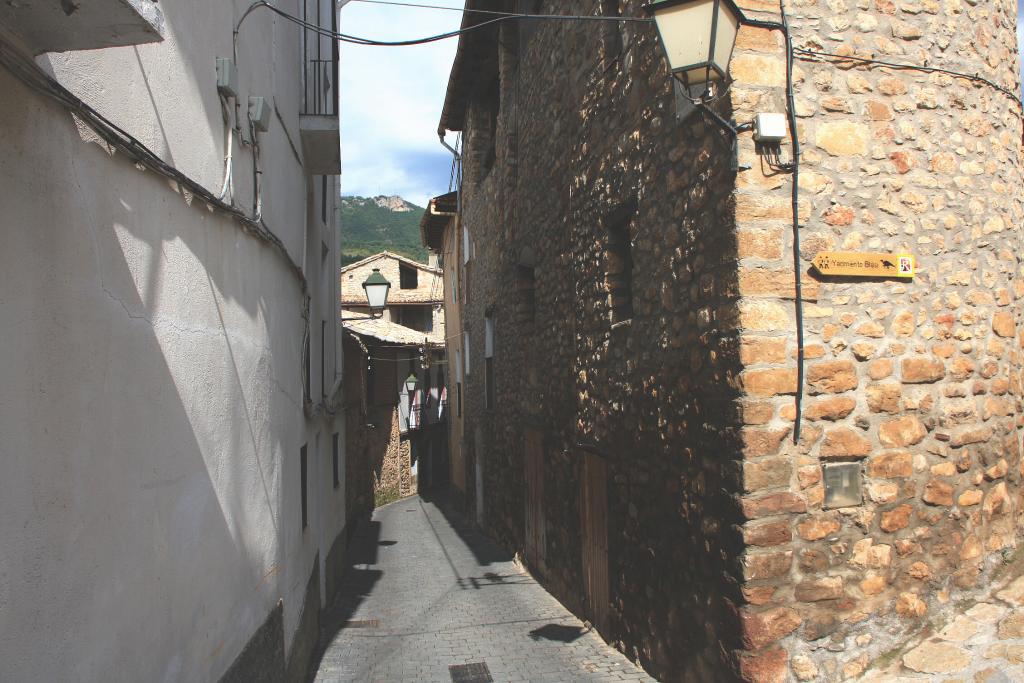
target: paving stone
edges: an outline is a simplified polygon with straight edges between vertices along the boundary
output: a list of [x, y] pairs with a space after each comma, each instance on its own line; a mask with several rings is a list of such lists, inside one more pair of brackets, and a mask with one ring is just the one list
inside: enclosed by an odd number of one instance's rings
[[958, 672], [965, 668], [971, 661], [970, 655], [960, 648], [944, 642], [936, 642], [928, 641], [915, 648], [903, 656], [903, 664], [911, 670], [923, 673], [953, 673]]
[[[486, 538], [462, 526], [460, 518], [451, 515], [442, 502], [416, 496], [376, 510], [369, 525], [354, 539], [350, 554], [355, 563], [342, 580], [341, 595], [324, 619], [327, 641], [316, 674], [315, 683], [348, 683], [373, 681], [422, 683], [432, 681], [451, 683], [449, 665], [485, 662], [495, 682], [648, 681], [654, 680], [590, 630]], [[376, 628], [339, 627], [376, 618]], [[378, 547], [378, 538], [395, 542], [392, 546]]]

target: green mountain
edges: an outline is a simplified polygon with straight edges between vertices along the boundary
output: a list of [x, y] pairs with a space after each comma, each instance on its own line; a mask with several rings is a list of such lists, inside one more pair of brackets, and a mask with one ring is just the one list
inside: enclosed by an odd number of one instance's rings
[[420, 262], [427, 262], [428, 254], [420, 239], [419, 225], [424, 209], [395, 196], [360, 197], [344, 195], [341, 199], [340, 219], [341, 223], [341, 265], [344, 266], [385, 250], [402, 255]]

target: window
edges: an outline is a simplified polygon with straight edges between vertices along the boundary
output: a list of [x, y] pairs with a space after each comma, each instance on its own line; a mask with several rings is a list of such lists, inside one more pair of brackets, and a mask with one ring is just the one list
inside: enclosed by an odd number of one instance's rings
[[375, 391], [376, 378], [376, 374], [374, 371], [374, 364], [372, 360], [367, 357], [366, 380], [366, 400], [368, 406], [373, 405], [375, 401], [376, 389]]
[[[532, 15], [543, 14], [543, 4], [542, 0], [518, 0], [517, 6], [517, 13]], [[522, 25], [520, 30], [524, 43], [528, 42], [539, 25], [540, 20], [536, 19], [522, 19], [517, 22]]]
[[467, 377], [470, 373], [470, 340], [468, 331], [464, 333], [464, 342], [463, 346], [464, 360], [464, 372]]
[[429, 332], [433, 330], [433, 306], [405, 306], [403, 307], [394, 307], [392, 310], [393, 321], [399, 324], [414, 330]]
[[[601, 21], [603, 31], [602, 40], [602, 62], [605, 70], [609, 69], [620, 57], [623, 47], [622, 36], [619, 22]], [[601, 0], [601, 15], [615, 17], [621, 16], [619, 0]]]
[[484, 96], [482, 104], [486, 113], [486, 129], [480, 131], [482, 138], [480, 149], [482, 156], [482, 176], [486, 176], [492, 168], [496, 158], [497, 128], [500, 105], [500, 75], [496, 72]]
[[303, 397], [306, 402], [311, 401], [311, 364], [310, 357], [311, 353], [310, 334], [306, 333], [303, 348], [303, 366], [304, 376]]
[[327, 321], [322, 319], [321, 324], [321, 396], [326, 397], [326, 329]]
[[455, 368], [456, 390], [456, 416], [462, 416], [462, 387], [463, 373], [462, 356], [460, 350], [455, 350]]
[[301, 513], [302, 529], [305, 530], [308, 526], [307, 493], [307, 445], [304, 444], [301, 448], [300, 453], [301, 507]]
[[496, 402], [496, 395], [493, 366], [494, 344], [494, 318], [488, 315], [485, 319], [485, 351], [484, 355], [485, 385], [485, 408], [490, 409], [494, 409]]
[[532, 323], [535, 318], [536, 307], [535, 298], [535, 269], [531, 267], [521, 265], [517, 267], [516, 280], [516, 287], [518, 302], [518, 307], [520, 318], [524, 323]]
[[633, 312], [631, 287], [633, 266], [631, 249], [630, 228], [636, 209], [636, 203], [634, 199], [621, 206], [609, 215], [605, 222], [608, 232], [607, 245], [605, 257], [606, 265], [605, 282], [612, 324], [620, 323], [632, 318]]
[[335, 432], [332, 436], [332, 462], [333, 486], [336, 490], [340, 485], [339, 460], [339, 434]]
[[456, 263], [450, 270], [451, 296], [451, 302], [454, 303], [458, 302], [458, 277], [459, 267]]
[[327, 209], [328, 201], [327, 203], [328, 191], [328, 177], [325, 175], [322, 176], [321, 193], [321, 209], [322, 221], [326, 226], [327, 222]]
[[416, 289], [418, 286], [418, 271], [416, 268], [403, 264], [399, 264], [400, 284], [400, 289]]

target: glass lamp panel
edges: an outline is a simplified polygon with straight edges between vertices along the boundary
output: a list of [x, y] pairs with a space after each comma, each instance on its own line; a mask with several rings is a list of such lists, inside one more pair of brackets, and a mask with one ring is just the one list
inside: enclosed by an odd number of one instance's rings
[[[669, 63], [670, 68], [673, 72], [699, 64], [704, 65], [708, 62], [712, 23], [715, 0], [696, 0], [662, 9], [658, 7], [654, 9], [656, 23]], [[699, 76], [700, 82], [706, 79], [702, 72]]]
[[[740, 23], [740, 19], [734, 11], [729, 3], [723, 0], [719, 5], [719, 14], [717, 24], [717, 35], [715, 45], [715, 53], [713, 57], [714, 64], [718, 67], [720, 74], [727, 74]], [[713, 70], [711, 78], [715, 79], [719, 77]]]
[[366, 293], [369, 307], [374, 310], [381, 309], [385, 307], [390, 284], [368, 284], [364, 287]]

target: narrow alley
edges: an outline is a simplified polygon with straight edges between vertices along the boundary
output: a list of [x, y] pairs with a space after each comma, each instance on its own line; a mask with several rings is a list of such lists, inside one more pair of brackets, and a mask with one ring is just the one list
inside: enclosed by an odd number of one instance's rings
[[653, 680], [579, 621], [492, 542], [460, 523], [440, 499], [425, 493], [378, 508], [353, 538], [352, 564], [344, 578], [339, 599], [324, 623], [326, 647], [315, 673], [316, 683], [351, 681], [481, 682], [488, 681], [648, 681]]

